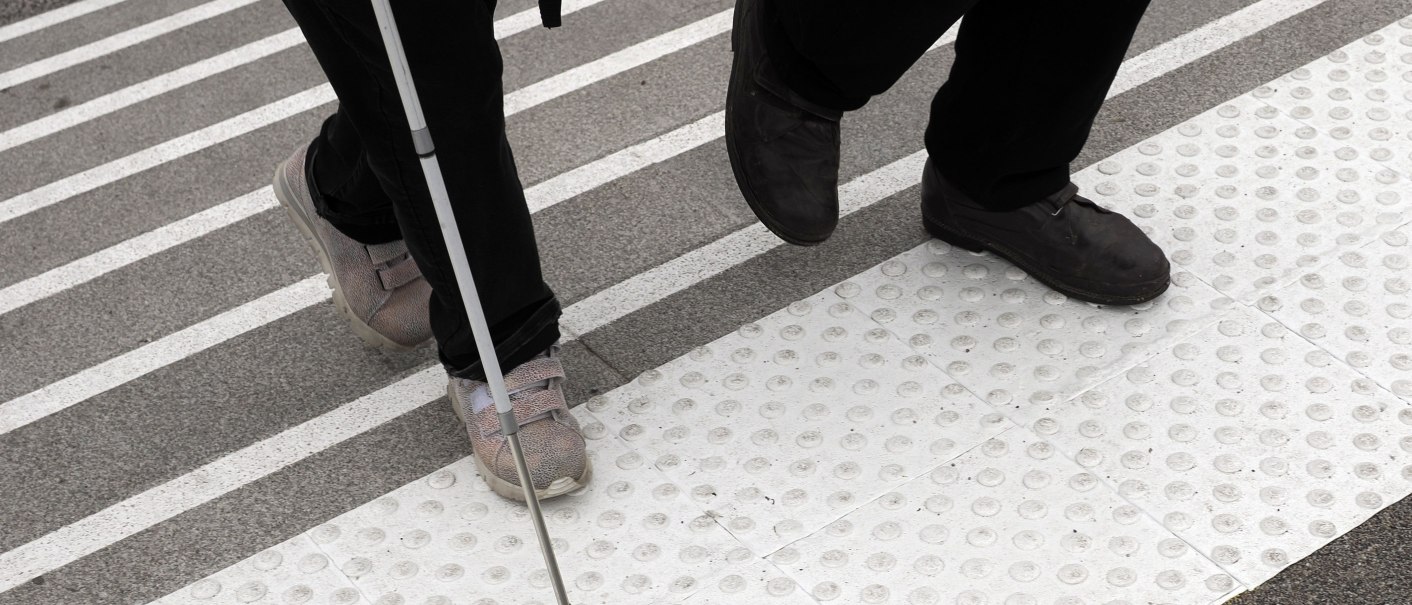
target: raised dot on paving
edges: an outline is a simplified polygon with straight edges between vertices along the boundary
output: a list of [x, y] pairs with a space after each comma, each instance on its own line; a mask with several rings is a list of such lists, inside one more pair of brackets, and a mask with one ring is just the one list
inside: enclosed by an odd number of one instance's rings
[[634, 382], [586, 404], [610, 428], [686, 489], [688, 497], [756, 552], [766, 553], [804, 536], [888, 490], [1012, 426], [1006, 419], [864, 316], [848, 302], [827, 292], [790, 306], [637, 378]]
[[1085, 603], [1124, 604], [1212, 602], [1239, 588], [1238, 582], [1104, 486], [1101, 479], [1070, 462], [1051, 445], [1019, 426], [990, 440], [965, 455], [895, 489], [824, 529], [771, 555], [768, 560], [789, 571], [822, 603], [946, 605]]
[[248, 603], [275, 603], [283, 605], [361, 605], [366, 603], [362, 595], [350, 581], [331, 566], [331, 560], [321, 552], [307, 536], [301, 535], [263, 551], [156, 601], [163, 605], [240, 605]]
[[1154, 359], [1092, 389], [1049, 418], [1034, 422], [1034, 430], [1092, 472], [1247, 585], [1257, 585], [1412, 491], [1412, 407], [1268, 317], [1250, 309], [1241, 309]]
[[[310, 530], [306, 535], [331, 557], [331, 564], [353, 581], [373, 605], [445, 605], [473, 602], [477, 605], [552, 604], [553, 595], [527, 508], [491, 494], [467, 458]], [[704, 588], [702, 581], [728, 564], [754, 557], [712, 519], [694, 507], [680, 488], [612, 435], [590, 414], [579, 408], [574, 413], [582, 421], [595, 471], [593, 481], [581, 491], [543, 502], [546, 520], [571, 600], [577, 605], [677, 602]]]
[[974, 254], [935, 239], [836, 286], [833, 290], [959, 382], [1021, 424], [1043, 414], [1076, 393], [1158, 352], [1163, 344], [1196, 332], [1225, 310], [1229, 300], [1186, 271], [1175, 272], [1171, 288], [1152, 302], [1126, 307], [1104, 307], [1070, 299], [1035, 280], [1006, 261], [990, 254]]
[[1295, 283], [1260, 300], [1259, 307], [1299, 334], [1408, 401], [1412, 403], [1412, 242], [1412, 226], [1387, 234], [1371, 245], [1341, 254], [1337, 261], [1306, 273]]
[[1255, 90], [1253, 96], [1299, 121], [1315, 128], [1354, 151], [1399, 171], [1405, 177], [1412, 176], [1412, 91], [1412, 16], [1366, 36], [1316, 61]]
[[683, 601], [683, 605], [816, 605], [816, 601], [809, 596], [808, 592], [784, 571], [765, 561], [752, 558], [726, 568], [715, 577], [704, 580], [700, 591]]
[[1402, 223], [1412, 197], [1404, 193], [1412, 180], [1368, 156], [1372, 151], [1300, 122], [1246, 94], [1080, 172], [1074, 179], [1099, 202], [1127, 214], [1165, 249], [1176, 270], [1190, 271], [1220, 290], [1246, 303], [1297, 278], [1301, 273], [1332, 260], [1340, 251], [1365, 244]]

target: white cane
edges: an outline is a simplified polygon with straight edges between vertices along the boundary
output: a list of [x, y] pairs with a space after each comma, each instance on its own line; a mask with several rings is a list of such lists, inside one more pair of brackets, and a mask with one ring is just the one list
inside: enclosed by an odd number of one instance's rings
[[371, 0], [382, 35], [401, 100], [408, 120], [415, 149], [418, 154], [472, 330], [475, 342], [504, 435], [509, 444], [555, 594], [559, 605], [570, 605], [520, 442], [518, 422], [515, 417], [463, 245], [419, 100], [388, 0]]

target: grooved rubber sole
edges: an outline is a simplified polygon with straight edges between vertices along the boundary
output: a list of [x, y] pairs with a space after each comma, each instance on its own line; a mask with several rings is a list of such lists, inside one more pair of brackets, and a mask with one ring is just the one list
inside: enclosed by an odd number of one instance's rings
[[350, 325], [357, 336], [367, 345], [374, 348], [403, 352], [414, 350], [420, 346], [406, 346], [389, 339], [379, 333], [355, 314], [344, 296], [326, 250], [313, 232], [311, 219], [299, 208], [299, 204], [285, 177], [285, 161], [277, 167], [272, 181], [275, 196], [297, 226], [303, 238], [315, 253], [320, 265], [327, 277], [327, 283], [332, 291], [332, 300], [335, 307]]
[[1010, 262], [1050, 288], [1072, 298], [1103, 305], [1122, 306], [1137, 304], [1149, 301], [1159, 296], [1170, 287], [1170, 279], [1164, 281], [1159, 285], [1155, 285], [1151, 291], [1128, 295], [1116, 295], [1095, 293], [1084, 289], [1068, 285], [1051, 277], [1035, 267], [1020, 255], [1010, 253], [1007, 247], [999, 245], [989, 244], [960, 233], [945, 225], [932, 219], [926, 215], [924, 203], [922, 215], [924, 226], [930, 235], [950, 244], [972, 252], [988, 251]]
[[[592, 477], [592, 467], [591, 460], [586, 460], [583, 474], [579, 478], [562, 477], [553, 481], [547, 487], [535, 490], [536, 498], [541, 501], [575, 492], [585, 487]], [[502, 479], [486, 466], [479, 455], [473, 454], [474, 462], [478, 472], [493, 492], [504, 498], [520, 502], [525, 502], [524, 492], [521, 486]], [[467, 425], [463, 413], [452, 392], [452, 385], [448, 383], [447, 396], [452, 404], [453, 410], [463, 426]]]

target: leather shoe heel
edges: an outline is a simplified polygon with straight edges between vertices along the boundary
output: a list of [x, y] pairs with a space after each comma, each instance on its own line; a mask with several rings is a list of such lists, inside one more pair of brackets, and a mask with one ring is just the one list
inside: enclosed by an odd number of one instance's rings
[[1077, 187], [1073, 184], [1028, 206], [1009, 211], [993, 211], [976, 202], [945, 179], [929, 160], [923, 170], [921, 211], [925, 228], [932, 236], [970, 251], [989, 251], [1009, 261], [1039, 281], [1072, 298], [1107, 305], [1130, 305], [1145, 302], [1162, 294], [1170, 284], [1170, 265], [1161, 249], [1125, 217], [1077, 195]]

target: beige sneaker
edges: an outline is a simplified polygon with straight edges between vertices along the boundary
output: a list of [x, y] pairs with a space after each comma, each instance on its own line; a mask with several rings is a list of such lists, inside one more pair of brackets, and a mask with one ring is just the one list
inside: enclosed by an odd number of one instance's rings
[[[543, 354], [515, 368], [506, 374], [505, 381], [520, 429], [520, 438], [537, 497], [543, 499], [563, 495], [585, 487], [591, 476], [591, 468], [578, 423], [570, 413], [561, 386], [565, 376], [556, 345]], [[474, 450], [477, 469], [493, 491], [503, 497], [519, 501], [524, 499], [513, 457], [484, 382], [452, 377], [448, 386], [448, 395], [457, 414], [466, 426]]]
[[376, 245], [364, 245], [344, 235], [317, 214], [305, 176], [306, 146], [302, 146], [276, 169], [273, 181], [274, 192], [315, 252], [328, 280], [335, 306], [348, 320], [357, 334], [371, 346], [396, 350], [413, 349], [432, 341], [428, 307], [432, 290], [412, 258], [402, 240]]

